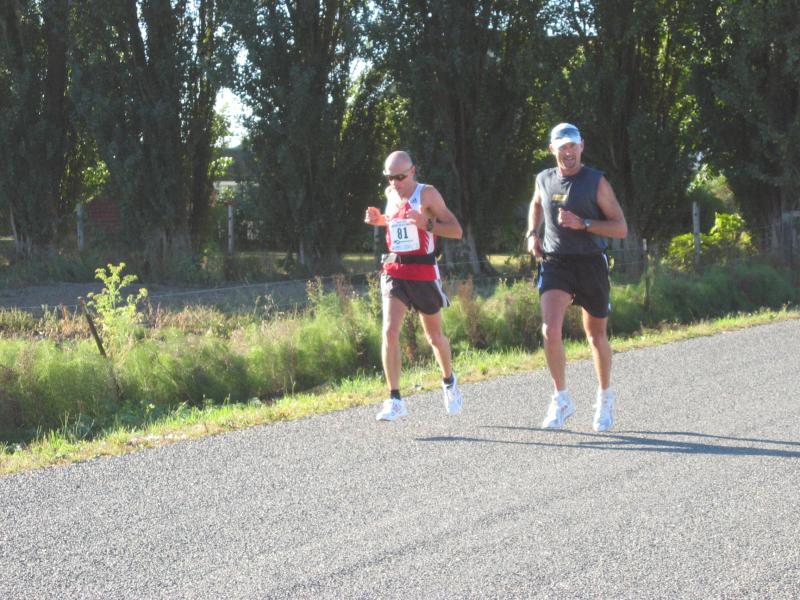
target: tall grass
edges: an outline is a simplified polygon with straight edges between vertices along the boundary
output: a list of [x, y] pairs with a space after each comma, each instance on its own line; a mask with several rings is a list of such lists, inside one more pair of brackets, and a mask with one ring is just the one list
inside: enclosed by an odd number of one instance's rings
[[111, 365], [102, 359], [88, 341], [72, 343], [67, 346], [60, 346], [49, 340], [34, 341], [28, 340], [1, 340], [0, 345], [0, 369], [4, 393], [0, 397], [0, 431], [7, 433], [11, 432], [48, 430], [61, 427], [71, 418], [78, 418], [82, 415], [92, 421], [108, 422], [117, 411], [117, 397]]
[[[82, 439], [119, 424], [139, 425], [184, 409], [259, 399], [265, 401], [341, 380], [380, 372], [381, 325], [380, 292], [374, 279], [367, 293], [358, 295], [341, 283], [330, 293], [315, 283], [308, 288], [309, 306], [305, 311], [262, 318], [259, 314], [231, 316], [208, 308], [148, 315], [143, 335], [115, 348], [107, 360], [100, 356], [75, 315], [53, 313], [37, 319], [12, 311], [0, 311], [0, 442], [31, 440], [57, 430]], [[661, 323], [682, 322], [798, 302], [797, 290], [790, 285], [788, 275], [767, 265], [752, 264], [710, 269], [700, 276], [658, 270], [651, 278], [648, 298], [644, 282], [612, 286], [611, 334], [621, 337]], [[458, 357], [477, 351], [534, 350], [540, 346], [541, 320], [538, 293], [529, 282], [499, 283], [489, 296], [478, 296], [469, 281], [448, 287], [453, 305], [443, 313], [444, 328]], [[428, 361], [431, 354], [416, 316], [411, 313], [403, 333], [404, 364]], [[569, 310], [565, 326], [566, 338], [583, 339], [580, 309]], [[38, 330], [52, 333], [44, 340]]]

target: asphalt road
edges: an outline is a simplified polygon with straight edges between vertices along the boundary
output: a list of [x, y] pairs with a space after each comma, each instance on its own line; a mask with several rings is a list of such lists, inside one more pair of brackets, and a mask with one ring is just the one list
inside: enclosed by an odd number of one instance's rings
[[604, 435], [591, 432], [592, 365], [586, 361], [569, 365], [568, 374], [578, 410], [563, 433], [539, 430], [549, 389], [547, 374], [541, 371], [464, 386], [465, 410], [461, 416], [446, 418], [438, 392], [409, 398], [410, 416], [398, 424], [375, 423], [371, 407], [253, 429], [124, 456], [0, 478], [0, 598], [484, 598], [799, 598], [800, 586], [800, 320], [615, 355], [614, 377], [620, 398], [617, 429]]

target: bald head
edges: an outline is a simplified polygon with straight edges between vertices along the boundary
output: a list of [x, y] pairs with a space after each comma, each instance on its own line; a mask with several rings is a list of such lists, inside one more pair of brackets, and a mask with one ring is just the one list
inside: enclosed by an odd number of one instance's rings
[[410, 169], [413, 165], [411, 158], [407, 152], [403, 151], [393, 151], [386, 159], [384, 165], [384, 172], [385, 174], [402, 172]]

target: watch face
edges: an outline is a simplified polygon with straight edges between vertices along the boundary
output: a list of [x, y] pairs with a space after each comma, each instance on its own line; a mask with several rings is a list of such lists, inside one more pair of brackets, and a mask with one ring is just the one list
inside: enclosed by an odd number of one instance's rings
[[590, 219], [584, 219], [583, 224], [586, 229], [587, 229], [591, 226], [592, 222]]

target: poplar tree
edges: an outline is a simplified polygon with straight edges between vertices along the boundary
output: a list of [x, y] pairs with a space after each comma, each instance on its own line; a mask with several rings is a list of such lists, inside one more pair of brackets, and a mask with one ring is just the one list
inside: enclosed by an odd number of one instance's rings
[[65, 170], [71, 145], [68, 92], [67, 48], [68, 44], [68, 0], [4, 0], [0, 7], [0, 208], [9, 220], [18, 257], [51, 256], [55, 252], [58, 233], [68, 219], [71, 209], [62, 189]]
[[694, 126], [697, 107], [688, 89], [693, 27], [690, 3], [671, 0], [581, 0], [576, 2], [551, 2], [551, 26], [560, 44], [552, 46], [562, 52], [563, 68], [557, 71], [548, 95], [550, 120], [554, 123], [568, 121], [578, 125], [586, 142], [584, 161], [604, 170], [624, 210], [630, 228], [625, 247], [619, 251], [624, 263], [635, 265], [640, 262], [640, 238], [664, 238], [673, 235], [674, 224], [691, 213], [685, 192], [693, 173], [697, 147]]
[[541, 144], [534, 131], [541, 113], [540, 92], [546, 68], [540, 58], [545, 41], [545, 22], [539, 15], [543, 3], [496, 0], [377, 0], [377, 23], [373, 35], [379, 62], [396, 83], [389, 91], [407, 102], [408, 122], [401, 134], [401, 143], [412, 151], [420, 165], [418, 172], [441, 191], [446, 201], [460, 221], [465, 234], [462, 242], [445, 240], [445, 259], [448, 266], [477, 273], [491, 269], [484, 255], [508, 224], [521, 234], [525, 217], [514, 211], [531, 199], [533, 151]]
[[100, 0], [83, 0], [75, 5], [76, 38], [71, 63], [76, 111], [96, 141], [98, 153], [109, 169], [109, 188], [121, 209], [129, 248], [142, 249], [148, 265], [157, 271], [190, 254], [202, 241], [207, 228], [211, 186], [209, 168], [212, 159], [214, 103], [223, 79], [228, 47], [221, 28], [225, 4], [224, 0], [119, 0], [111, 3]]
[[358, 121], [347, 118], [354, 91], [351, 73], [362, 41], [365, 1], [358, 0], [237, 0], [230, 17], [234, 33], [246, 57], [239, 70], [238, 89], [252, 112], [247, 143], [254, 160], [253, 170], [258, 184], [252, 191], [269, 227], [266, 233], [272, 242], [286, 248], [310, 272], [324, 272], [340, 268], [340, 252], [347, 242], [348, 223], [363, 221], [363, 205], [355, 209], [349, 201], [351, 188], [360, 184], [355, 176], [362, 172], [353, 161], [353, 144], [358, 143], [347, 131], [348, 125]]
[[759, 237], [773, 246], [779, 244], [782, 212], [800, 209], [800, 2], [793, 0], [717, 0], [698, 4], [699, 35], [695, 47], [694, 87], [699, 98], [701, 119], [709, 160], [725, 174], [744, 216], [752, 228], [767, 234]]

